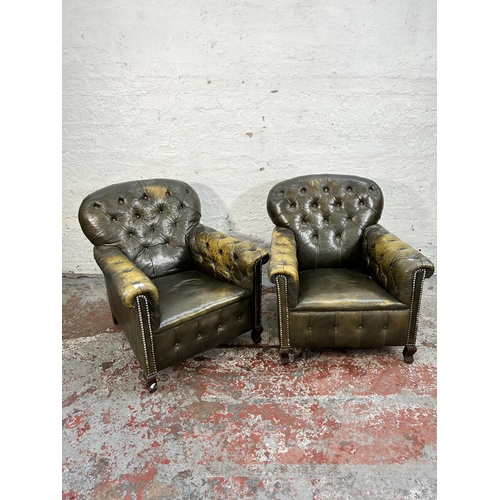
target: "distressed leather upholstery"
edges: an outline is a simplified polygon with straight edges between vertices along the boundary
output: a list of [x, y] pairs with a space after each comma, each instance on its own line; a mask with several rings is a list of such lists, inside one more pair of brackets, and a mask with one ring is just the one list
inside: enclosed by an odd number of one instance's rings
[[383, 211], [384, 199], [380, 187], [372, 180], [356, 176], [323, 174], [302, 176], [280, 182], [270, 190], [267, 200], [267, 211], [275, 227], [272, 235], [268, 274], [270, 281], [276, 285], [280, 347], [283, 362], [289, 362], [289, 347], [307, 348], [405, 346], [403, 351], [405, 362], [412, 362], [415, 350], [419, 310], [424, 279], [433, 275], [434, 267], [429, 259], [378, 224]]
[[185, 182], [169, 179], [151, 179], [121, 183], [105, 187], [85, 197], [80, 206], [78, 215], [81, 228], [94, 247], [94, 257], [104, 275], [110, 306], [114, 321], [120, 324], [144, 372], [148, 388], [152, 393], [157, 387], [156, 375], [158, 371], [251, 330], [254, 342], [260, 342], [261, 324], [261, 290], [262, 264], [268, 261], [268, 253], [254, 244], [224, 234], [200, 223], [201, 213], [200, 200], [194, 189]]

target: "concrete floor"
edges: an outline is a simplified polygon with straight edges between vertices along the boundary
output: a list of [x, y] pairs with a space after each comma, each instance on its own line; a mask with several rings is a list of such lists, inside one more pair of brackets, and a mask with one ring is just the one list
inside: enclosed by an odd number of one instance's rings
[[400, 346], [380, 349], [299, 350], [289, 366], [278, 363], [275, 291], [265, 277], [263, 289], [263, 343], [256, 348], [247, 333], [235, 340], [233, 345], [218, 347], [159, 373], [159, 391], [150, 395], [139, 378], [140, 368], [119, 327], [112, 324], [102, 276], [65, 275], [62, 279], [63, 314], [62, 409], [62, 499], [246, 499], [433, 499], [437, 498], [437, 427], [436, 318], [437, 280], [434, 276], [425, 283], [414, 364], [404, 364]]

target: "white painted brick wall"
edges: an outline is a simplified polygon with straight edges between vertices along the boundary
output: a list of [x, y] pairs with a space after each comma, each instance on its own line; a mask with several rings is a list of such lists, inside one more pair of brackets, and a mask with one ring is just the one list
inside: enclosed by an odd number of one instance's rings
[[268, 190], [280, 180], [302, 174], [334, 172], [372, 177], [382, 188], [386, 199], [381, 224], [420, 250], [437, 265], [436, 114], [436, 3], [430, 0], [274, 0], [192, 0], [188, 2], [165, 0], [64, 0], [63, 5], [63, 214], [63, 273], [98, 273], [90, 244], [81, 231], [77, 218], [78, 205], [89, 192], [112, 183], [141, 178], [164, 177], [186, 180], [198, 191], [202, 202], [202, 223], [269, 247], [272, 225], [265, 210]]

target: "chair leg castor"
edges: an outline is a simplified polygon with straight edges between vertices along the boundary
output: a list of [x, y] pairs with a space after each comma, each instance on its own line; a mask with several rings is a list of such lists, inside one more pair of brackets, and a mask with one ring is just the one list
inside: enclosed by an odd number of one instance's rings
[[263, 330], [263, 328], [262, 326], [258, 326], [254, 328], [251, 333], [251, 337], [254, 343], [258, 344], [260, 343], [262, 339], [261, 334]]
[[285, 365], [290, 363], [290, 349], [280, 349], [279, 354], [280, 354], [281, 364]]
[[407, 363], [413, 363], [414, 359], [413, 356], [417, 350], [416, 346], [412, 345], [408, 345], [404, 347], [403, 352], [404, 361]]
[[157, 390], [158, 386], [157, 379], [156, 375], [155, 375], [148, 377], [142, 372], [139, 378], [143, 380], [149, 393], [153, 393]]

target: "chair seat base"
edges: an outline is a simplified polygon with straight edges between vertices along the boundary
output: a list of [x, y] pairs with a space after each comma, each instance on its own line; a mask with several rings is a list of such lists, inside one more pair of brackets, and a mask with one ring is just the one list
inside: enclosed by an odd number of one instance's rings
[[282, 338], [281, 347], [311, 348], [330, 348], [343, 347], [347, 348], [395, 346], [404, 346], [408, 344], [407, 335], [410, 309], [354, 311], [297, 311], [293, 308], [289, 312], [289, 329], [288, 346]]
[[[405, 345], [403, 351], [403, 358], [406, 363], [410, 364], [414, 362], [414, 357], [413, 357], [417, 350], [417, 347], [414, 345]], [[279, 353], [280, 361], [282, 365], [286, 365], [290, 364], [292, 351], [294, 349], [288, 348], [279, 348]]]

